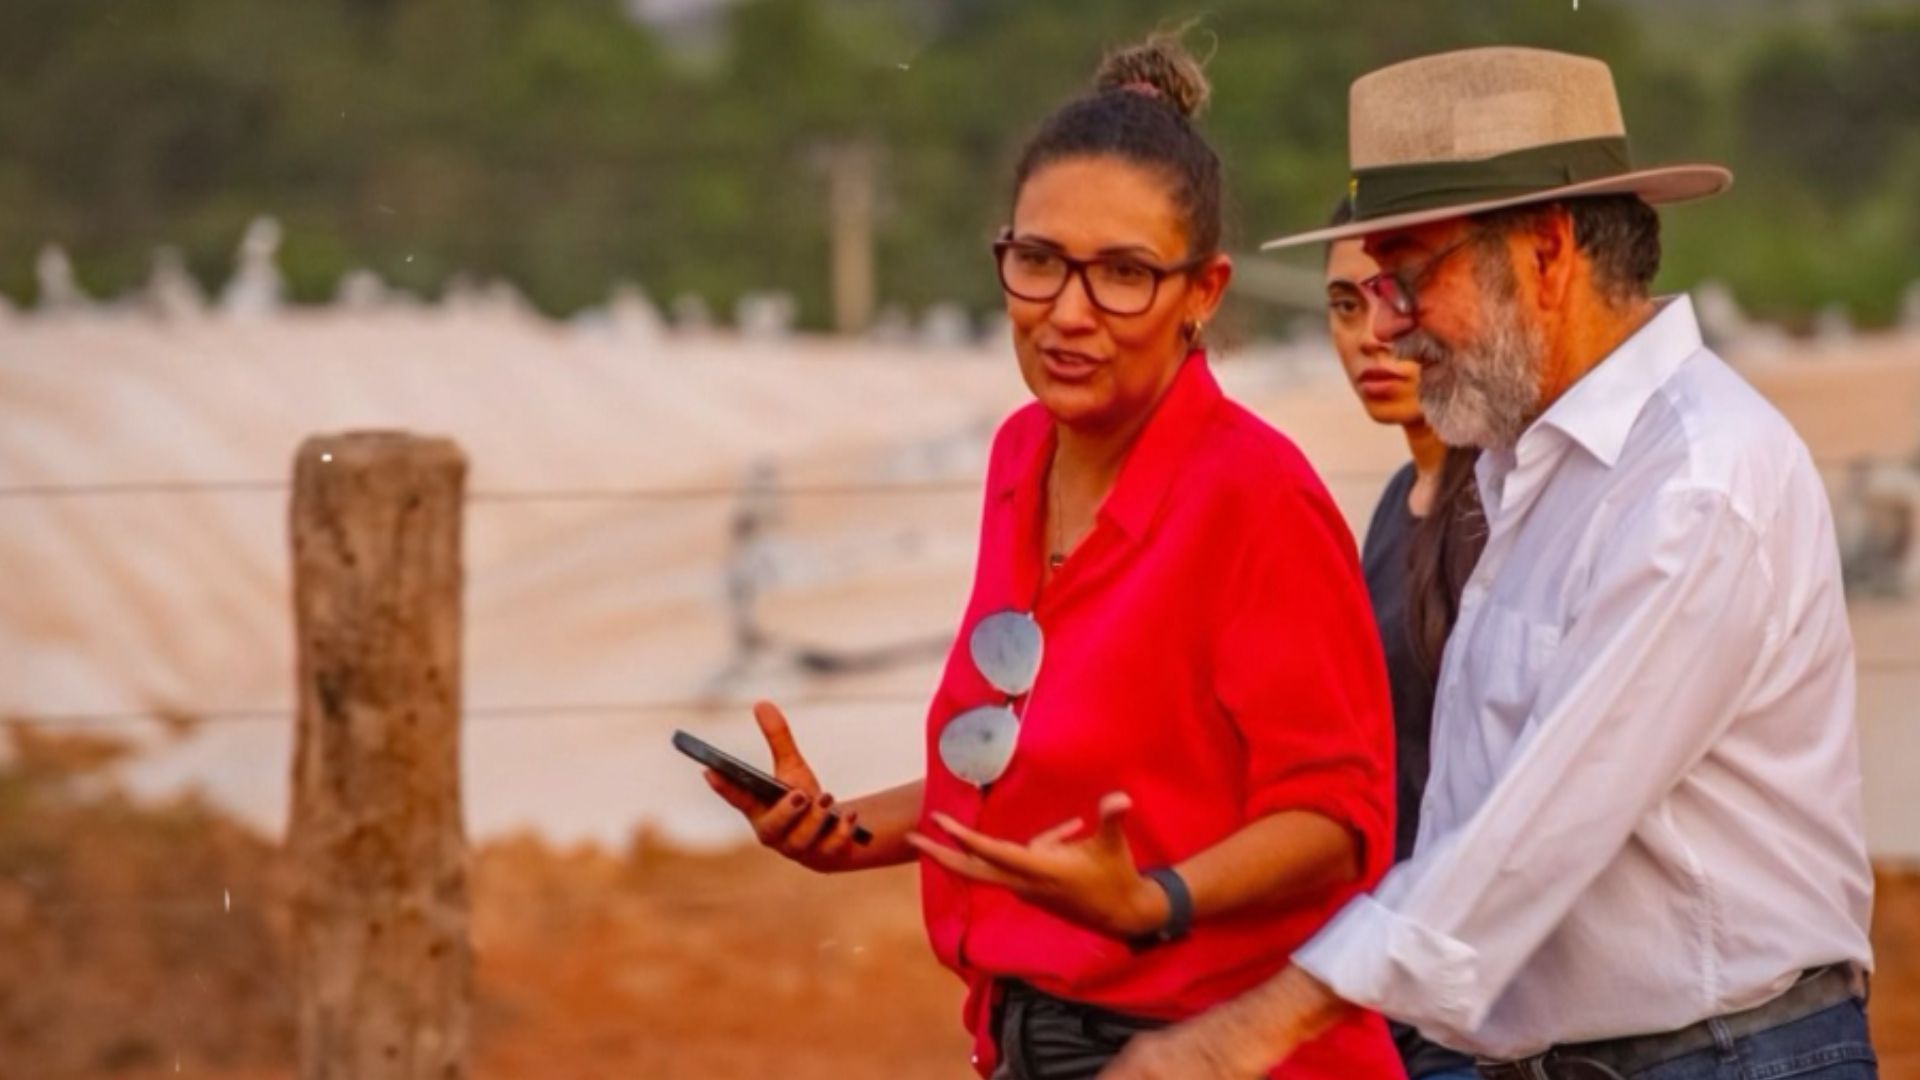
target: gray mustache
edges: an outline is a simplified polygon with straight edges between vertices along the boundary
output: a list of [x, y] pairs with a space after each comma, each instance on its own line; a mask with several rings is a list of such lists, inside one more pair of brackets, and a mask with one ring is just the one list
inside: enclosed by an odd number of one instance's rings
[[1425, 331], [1413, 331], [1394, 342], [1393, 353], [1397, 358], [1424, 363], [1433, 363], [1449, 359], [1452, 351], [1431, 335]]

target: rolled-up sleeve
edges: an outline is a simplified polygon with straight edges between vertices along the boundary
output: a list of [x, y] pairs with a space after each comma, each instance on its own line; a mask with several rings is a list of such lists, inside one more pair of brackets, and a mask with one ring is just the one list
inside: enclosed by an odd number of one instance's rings
[[1246, 820], [1285, 810], [1314, 811], [1352, 832], [1367, 882], [1375, 881], [1391, 861], [1393, 829], [1392, 720], [1383, 659], [1350, 534], [1325, 490], [1298, 485], [1264, 499], [1250, 520], [1242, 521], [1234, 565], [1221, 579], [1229, 590], [1214, 640], [1217, 693], [1245, 743]]
[[1293, 957], [1295, 963], [1350, 1001], [1437, 1033], [1468, 1033], [1479, 1027], [1521, 967], [1563, 920], [1576, 900], [1620, 853], [1640, 823], [1725, 731], [1775, 637], [1768, 602], [1771, 573], [1755, 529], [1720, 492], [1681, 489], [1662, 492], [1609, 537], [1573, 617], [1539, 670], [1532, 712], [1503, 772], [1482, 803], [1456, 830], [1424, 840], [1414, 858], [1394, 869], [1374, 896], [1357, 898]]

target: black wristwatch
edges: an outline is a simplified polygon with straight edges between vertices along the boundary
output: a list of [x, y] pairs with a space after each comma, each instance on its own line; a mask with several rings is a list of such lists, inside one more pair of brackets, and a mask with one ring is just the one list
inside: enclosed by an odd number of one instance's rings
[[1129, 939], [1128, 944], [1133, 951], [1139, 952], [1180, 940], [1188, 935], [1192, 925], [1194, 910], [1191, 894], [1184, 880], [1173, 868], [1163, 867], [1145, 870], [1142, 875], [1152, 880], [1166, 893], [1169, 903], [1168, 917], [1163, 925], [1155, 930]]

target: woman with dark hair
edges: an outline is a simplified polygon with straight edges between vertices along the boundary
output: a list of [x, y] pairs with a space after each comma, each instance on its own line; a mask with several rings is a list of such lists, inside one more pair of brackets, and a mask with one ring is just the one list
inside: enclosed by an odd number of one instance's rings
[[[1329, 244], [1325, 269], [1329, 329], [1339, 359], [1370, 420], [1401, 427], [1412, 457], [1389, 481], [1373, 513], [1362, 553], [1362, 566], [1386, 660], [1394, 714], [1397, 811], [1395, 862], [1412, 854], [1430, 763], [1431, 726], [1440, 657], [1456, 616], [1460, 597], [1486, 537], [1474, 475], [1477, 450], [1446, 447], [1427, 423], [1418, 396], [1420, 364], [1400, 357], [1375, 335], [1371, 305], [1377, 302], [1363, 284], [1381, 271], [1356, 238]], [[1471, 1080], [1476, 1074], [1472, 1058], [1425, 1039], [1412, 1028], [1394, 1022], [1390, 1027], [1409, 1076], [1416, 1080]], [[1349, 204], [1343, 199], [1329, 224], [1344, 224], [1350, 217]]]
[[[1220, 163], [1192, 122], [1208, 91], [1198, 67], [1172, 39], [1158, 38], [1108, 58], [1091, 93], [1054, 112], [1029, 143], [1017, 169], [1010, 222], [993, 247], [1022, 377], [1036, 399], [1004, 422], [992, 445], [973, 593], [928, 716], [925, 779], [826, 809], [830, 803], [771, 704], [756, 709], [781, 777], [799, 790], [770, 808], [713, 774], [709, 782], [751, 820], [763, 843], [818, 871], [850, 870], [920, 860], [925, 920], [935, 952], [971, 989], [965, 1015], [982, 1075], [1030, 1080], [1093, 1077], [1136, 1033], [1196, 1014], [1265, 980], [1343, 903], [1376, 880], [1392, 858], [1390, 703], [1352, 539], [1324, 487], [1292, 442], [1223, 395], [1210, 370], [1202, 333], [1232, 275], [1222, 244]], [[1349, 1080], [1402, 1074], [1382, 1020], [1358, 1013], [1321, 1037], [1274, 1075]], [[874, 834], [870, 845], [853, 844], [847, 825], [856, 819]]]

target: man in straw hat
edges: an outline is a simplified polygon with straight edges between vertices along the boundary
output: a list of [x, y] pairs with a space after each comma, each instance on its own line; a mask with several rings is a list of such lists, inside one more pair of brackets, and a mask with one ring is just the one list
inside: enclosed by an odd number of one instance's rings
[[1349, 1007], [1373, 1008], [1479, 1057], [1482, 1076], [1508, 1078], [1872, 1077], [1876, 1071], [1863, 1011], [1872, 882], [1863, 839], [1851, 644], [1827, 499], [1807, 449], [1782, 417], [1705, 346], [1689, 300], [1648, 296], [1659, 258], [1657, 205], [1720, 193], [1732, 177], [1714, 165], [1634, 169], [1609, 70], [1596, 60], [1531, 49], [1484, 48], [1426, 57], [1367, 74], [1351, 87], [1352, 224], [1274, 240], [1267, 248], [1361, 236], [1382, 272], [1366, 285], [1377, 335], [1422, 365], [1419, 396], [1429, 421], [1447, 443], [1483, 446], [1479, 475], [1489, 533], [1445, 654], [1434, 722], [1434, 762], [1415, 852], [1377, 891], [1350, 903], [1268, 984], [1189, 1023], [1137, 1040], [1105, 1079], [1257, 1077]]

